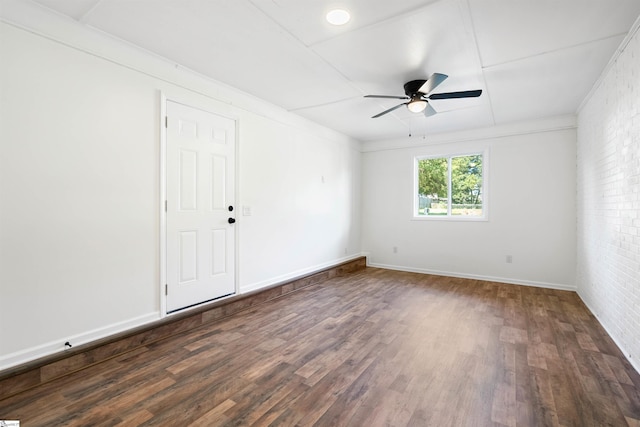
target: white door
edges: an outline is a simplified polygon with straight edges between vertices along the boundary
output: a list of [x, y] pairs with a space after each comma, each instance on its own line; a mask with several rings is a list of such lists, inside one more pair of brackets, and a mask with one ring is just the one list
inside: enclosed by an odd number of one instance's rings
[[167, 280], [166, 293], [167, 313], [234, 293], [235, 289], [235, 204], [235, 121], [230, 119], [173, 102], [167, 100], [166, 159], [166, 274]]

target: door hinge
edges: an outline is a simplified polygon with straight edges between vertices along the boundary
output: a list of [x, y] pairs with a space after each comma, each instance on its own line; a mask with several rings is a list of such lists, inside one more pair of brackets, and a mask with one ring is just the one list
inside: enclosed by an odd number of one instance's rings
[[168, 116], [165, 116], [165, 128], [168, 128]]
[[168, 210], [168, 202], [166, 199], [164, 203], [164, 209], [166, 213]]
[[165, 284], [165, 295], [168, 295], [168, 284]]

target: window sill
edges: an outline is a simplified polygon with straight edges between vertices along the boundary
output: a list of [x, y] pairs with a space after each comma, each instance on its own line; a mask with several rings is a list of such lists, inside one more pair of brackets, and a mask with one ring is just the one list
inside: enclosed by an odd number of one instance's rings
[[479, 217], [459, 216], [413, 216], [412, 219], [414, 221], [441, 221], [464, 222], [488, 222], [488, 217], [486, 216]]

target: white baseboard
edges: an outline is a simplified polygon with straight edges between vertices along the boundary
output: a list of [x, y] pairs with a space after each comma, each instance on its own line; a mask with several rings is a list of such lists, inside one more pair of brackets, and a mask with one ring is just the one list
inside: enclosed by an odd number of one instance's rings
[[68, 342], [74, 347], [100, 339], [144, 325], [160, 319], [160, 312], [155, 312], [103, 327], [72, 336], [68, 336], [40, 345], [5, 355], [0, 357], [0, 371], [6, 369], [44, 357], [63, 352], [69, 349], [64, 343]]
[[367, 266], [391, 270], [428, 274], [449, 277], [463, 278], [487, 281], [502, 283], [536, 287], [576, 292], [577, 290], [576, 285], [571, 285], [522, 280], [518, 279], [500, 277], [476, 275], [463, 273], [443, 271], [409, 267], [374, 263], [368, 263]]
[[333, 266], [359, 258], [365, 254], [359, 253], [357, 254], [351, 255], [328, 262], [316, 265], [279, 276], [258, 282], [245, 285], [240, 287], [239, 293], [243, 294], [264, 288], [309, 274], [317, 272]]

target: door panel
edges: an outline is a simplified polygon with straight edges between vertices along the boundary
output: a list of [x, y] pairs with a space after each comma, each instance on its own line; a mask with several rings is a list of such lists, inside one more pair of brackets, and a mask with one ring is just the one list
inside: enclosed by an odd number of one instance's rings
[[179, 231], [179, 277], [178, 284], [184, 284], [197, 280], [197, 231]]
[[211, 159], [211, 169], [213, 175], [211, 181], [212, 182], [211, 207], [211, 211], [222, 210], [228, 207], [226, 192], [226, 179], [227, 171], [226, 163], [227, 159], [224, 157], [215, 155]]
[[173, 102], [167, 100], [166, 188], [167, 204], [166, 221], [167, 311], [169, 312], [235, 293], [235, 225], [229, 223], [228, 218], [235, 218], [236, 210], [230, 211], [229, 207], [235, 204], [235, 121], [224, 117]]
[[226, 255], [227, 237], [226, 235], [227, 233], [225, 229], [212, 230], [212, 258], [211, 263], [212, 267], [211, 274], [215, 275], [226, 274]]
[[193, 211], [197, 210], [197, 166], [198, 156], [197, 152], [186, 150], [180, 150], [180, 162], [179, 166], [180, 170], [179, 174], [180, 178], [179, 192], [178, 195], [180, 211]]

